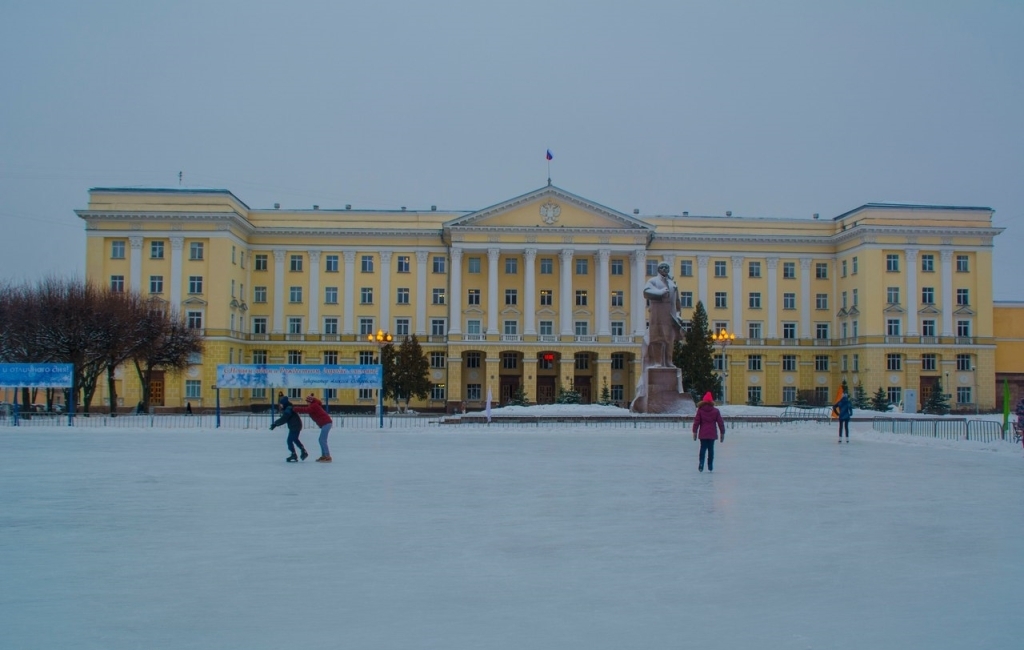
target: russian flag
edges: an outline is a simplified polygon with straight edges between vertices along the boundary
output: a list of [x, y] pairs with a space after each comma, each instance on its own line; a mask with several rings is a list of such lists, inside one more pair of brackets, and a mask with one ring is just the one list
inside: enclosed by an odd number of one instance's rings
[[551, 161], [553, 158], [552, 152], [551, 152], [549, 148], [546, 152], [546, 160]]

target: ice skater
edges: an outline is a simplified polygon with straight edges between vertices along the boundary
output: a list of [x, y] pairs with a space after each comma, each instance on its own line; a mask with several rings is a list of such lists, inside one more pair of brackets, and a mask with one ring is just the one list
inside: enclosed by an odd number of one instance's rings
[[289, 432], [287, 439], [287, 445], [291, 455], [285, 460], [288, 462], [297, 462], [299, 459], [296, 454], [296, 445], [301, 452], [301, 459], [304, 460], [308, 457], [308, 453], [300, 441], [299, 437], [302, 427], [302, 421], [287, 396], [280, 394], [279, 399], [279, 403], [282, 409], [282, 414], [270, 427], [271, 430], [280, 425], [287, 425]]
[[698, 471], [703, 472], [706, 454], [709, 473], [713, 471], [714, 451], [714, 445], [716, 438], [723, 443], [725, 430], [724, 421], [719, 410], [714, 405], [712, 393], [707, 391], [703, 398], [698, 404], [697, 412], [694, 418], [692, 429], [694, 441], [700, 438], [700, 447]]
[[852, 404], [847, 394], [843, 393], [842, 397], [839, 400], [834, 406], [838, 416], [839, 426], [839, 437], [838, 442], [841, 443], [843, 438], [844, 426], [846, 435], [846, 442], [849, 443], [849, 425], [853, 412]]
[[332, 462], [328, 444], [328, 435], [332, 427], [333, 423], [332, 419], [323, 407], [323, 403], [311, 393], [305, 399], [307, 406], [303, 407], [295, 407], [295, 410], [300, 413], [308, 413], [313, 421], [321, 428], [318, 441], [321, 451], [321, 456], [315, 462]]

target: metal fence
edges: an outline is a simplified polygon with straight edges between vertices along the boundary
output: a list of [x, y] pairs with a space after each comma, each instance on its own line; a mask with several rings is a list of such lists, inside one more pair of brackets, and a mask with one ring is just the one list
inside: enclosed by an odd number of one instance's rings
[[876, 431], [890, 433], [922, 436], [948, 440], [972, 440], [984, 442], [1001, 441], [1013, 442], [1013, 431], [1004, 431], [1000, 423], [989, 420], [969, 420], [961, 418], [910, 419], [878, 417], [873, 420], [872, 428]]
[[[73, 428], [172, 429], [217, 429], [217, 417], [213, 415], [117, 415], [95, 414], [87, 416], [76, 413], [72, 424]], [[273, 421], [270, 414], [231, 414], [221, 414], [220, 428], [231, 430], [251, 430], [268, 429]], [[383, 429], [412, 429], [439, 425], [439, 417], [384, 416]], [[347, 415], [331, 414], [336, 428], [344, 426], [352, 428], [380, 428], [380, 418], [373, 415]], [[68, 426], [68, 416], [56, 414], [33, 414], [28, 418], [20, 417], [18, 427], [43, 427]], [[306, 415], [301, 415], [304, 430], [320, 428]], [[14, 426], [13, 420], [8, 417], [0, 417], [0, 426]]]
[[831, 415], [831, 406], [798, 406], [790, 405], [785, 408], [781, 416], [782, 420], [828, 420]]

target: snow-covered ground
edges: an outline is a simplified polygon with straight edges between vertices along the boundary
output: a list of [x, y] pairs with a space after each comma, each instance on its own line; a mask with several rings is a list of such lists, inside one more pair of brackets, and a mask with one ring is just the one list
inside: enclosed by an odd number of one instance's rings
[[[0, 428], [0, 637], [4, 648], [444, 648], [852, 648], [1015, 648], [1024, 636], [1024, 460], [1020, 445], [937, 440], [872, 432], [869, 423], [854, 422], [851, 443], [836, 445], [834, 427], [808, 423], [731, 430], [718, 448], [714, 474], [696, 472], [697, 445], [687, 431], [583, 426], [502, 428], [468, 425], [386, 430], [344, 428], [331, 433], [334, 464], [286, 464], [282, 431]], [[316, 458], [315, 430], [302, 435]], [[724, 407], [733, 416], [749, 407]]]

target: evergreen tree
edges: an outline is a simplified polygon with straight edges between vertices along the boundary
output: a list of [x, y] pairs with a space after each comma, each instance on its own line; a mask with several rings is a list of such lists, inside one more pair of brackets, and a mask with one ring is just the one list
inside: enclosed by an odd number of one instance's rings
[[395, 356], [394, 376], [388, 394], [397, 400], [402, 399], [405, 403], [406, 411], [411, 398], [426, 399], [430, 394], [432, 385], [429, 376], [429, 361], [422, 349], [416, 335], [405, 337]]
[[934, 386], [923, 407], [922, 411], [927, 414], [933, 414], [944, 415], [949, 413], [950, 407], [947, 396], [945, 394], [940, 380], [938, 380]]
[[883, 412], [888, 411], [889, 402], [886, 393], [882, 387], [879, 387], [877, 391], [874, 395], [871, 402], [872, 407], [874, 410]]
[[507, 403], [506, 406], [523, 406], [525, 407], [531, 405], [527, 397], [524, 389], [522, 385], [520, 385]]
[[721, 379], [714, 369], [715, 346], [711, 336], [707, 313], [702, 303], [698, 300], [691, 319], [691, 327], [686, 333], [682, 344], [677, 343], [673, 355], [673, 361], [682, 371], [684, 388], [698, 399], [706, 392], [711, 392], [718, 399], [721, 394]]
[[851, 398], [854, 408], [861, 409], [868, 409], [870, 406], [870, 402], [866, 390], [859, 380], [854, 389], [853, 397]]
[[611, 399], [610, 389], [609, 389], [607, 377], [605, 377], [603, 383], [600, 396], [599, 405], [612, 405], [613, 403]]
[[581, 396], [576, 390], [572, 388], [565, 390], [560, 383], [556, 397], [556, 403], [561, 404], [579, 404], [581, 401]]

